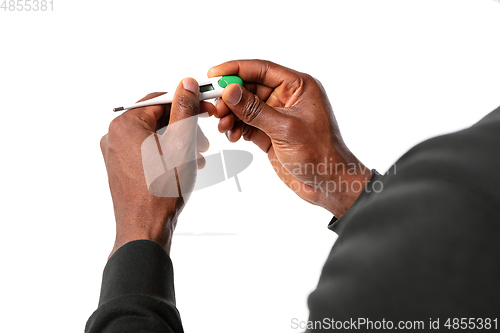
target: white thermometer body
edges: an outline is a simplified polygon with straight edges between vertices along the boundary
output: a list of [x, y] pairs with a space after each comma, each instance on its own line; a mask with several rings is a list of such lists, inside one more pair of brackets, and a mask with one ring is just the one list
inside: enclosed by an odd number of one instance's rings
[[[220, 76], [218, 77], [211, 78], [204, 82], [199, 83], [200, 93], [199, 97], [200, 101], [210, 99], [217, 98], [221, 97], [223, 91], [226, 86], [232, 83], [237, 83], [243, 85], [242, 79], [237, 76]], [[172, 103], [174, 92], [168, 92], [163, 95], [144, 101], [137, 103], [127, 107], [119, 107], [114, 109], [113, 111], [123, 111], [146, 106]]]

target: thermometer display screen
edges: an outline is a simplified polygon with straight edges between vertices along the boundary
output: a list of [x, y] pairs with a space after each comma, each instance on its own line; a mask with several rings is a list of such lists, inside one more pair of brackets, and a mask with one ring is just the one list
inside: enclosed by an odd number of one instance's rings
[[208, 84], [200, 86], [200, 93], [206, 92], [209, 91], [215, 90], [212, 84]]

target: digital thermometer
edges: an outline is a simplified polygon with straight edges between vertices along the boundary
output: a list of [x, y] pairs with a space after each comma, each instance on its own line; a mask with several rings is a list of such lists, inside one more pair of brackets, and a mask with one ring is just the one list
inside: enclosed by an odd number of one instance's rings
[[[243, 80], [237, 76], [221, 76], [212, 78], [205, 82], [199, 84], [200, 93], [199, 97], [200, 101], [203, 100], [221, 97], [223, 89], [230, 84], [235, 83], [243, 85]], [[122, 107], [114, 108], [113, 111], [123, 111], [146, 106], [162, 104], [167, 104], [172, 103], [174, 92], [167, 92], [166, 94], [144, 101], [137, 103], [127, 107]]]

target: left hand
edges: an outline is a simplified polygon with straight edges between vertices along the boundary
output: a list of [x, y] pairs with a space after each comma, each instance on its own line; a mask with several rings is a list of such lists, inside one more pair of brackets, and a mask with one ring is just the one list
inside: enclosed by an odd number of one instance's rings
[[[116, 237], [114, 246], [110, 256], [120, 247], [130, 241], [141, 239], [148, 239], [157, 242], [169, 252], [173, 232], [176, 225], [177, 219], [187, 200], [187, 196], [171, 197], [161, 197], [152, 195], [148, 189], [143, 164], [143, 153], [141, 149], [143, 142], [158, 130], [169, 124], [195, 116], [206, 111], [211, 116], [214, 112], [214, 106], [206, 102], [199, 102], [199, 88], [197, 82], [193, 79], [187, 78], [180, 83], [174, 95], [173, 102], [169, 105], [157, 105], [133, 109], [115, 118], [110, 124], [108, 132], [101, 140], [101, 148], [106, 166], [113, 203], [116, 222]], [[186, 153], [185, 143], [195, 141], [190, 139], [196, 136], [195, 151], [197, 156], [194, 162], [199, 167], [204, 166], [204, 160], [200, 153], [208, 150], [208, 141], [197, 125], [188, 132], [176, 133], [175, 142], [165, 142], [158, 134], [158, 139], [163, 149], [167, 143], [169, 151], [164, 157], [167, 162], [176, 159], [175, 153], [182, 155]], [[190, 177], [193, 185], [196, 175], [196, 167], [189, 174], [182, 177]], [[162, 185], [179, 188], [179, 179], [176, 171], [177, 182]], [[146, 96], [141, 101], [157, 97], [163, 93], [154, 93]]]
[[371, 176], [371, 172], [350, 150], [343, 141], [331, 104], [321, 83], [309, 75], [279, 65], [268, 61], [255, 60], [230, 61], [210, 69], [208, 76], [237, 75], [245, 82], [244, 86], [233, 84], [226, 86], [222, 94], [222, 101], [216, 104], [215, 117], [220, 118], [219, 131], [227, 133], [229, 141], [236, 142], [242, 137], [246, 140], [254, 143], [267, 154], [272, 167], [283, 182], [300, 197], [310, 203], [323, 207], [339, 218], [349, 209], [361, 193]]

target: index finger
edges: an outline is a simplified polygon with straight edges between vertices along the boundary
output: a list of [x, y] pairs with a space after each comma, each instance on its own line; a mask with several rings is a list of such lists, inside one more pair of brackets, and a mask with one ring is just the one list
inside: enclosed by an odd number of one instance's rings
[[261, 60], [233, 60], [211, 68], [208, 72], [208, 77], [211, 77], [227, 75], [238, 75], [243, 81], [248, 82], [261, 84], [271, 88], [276, 88], [286, 81], [295, 81], [301, 73], [269, 61]]

